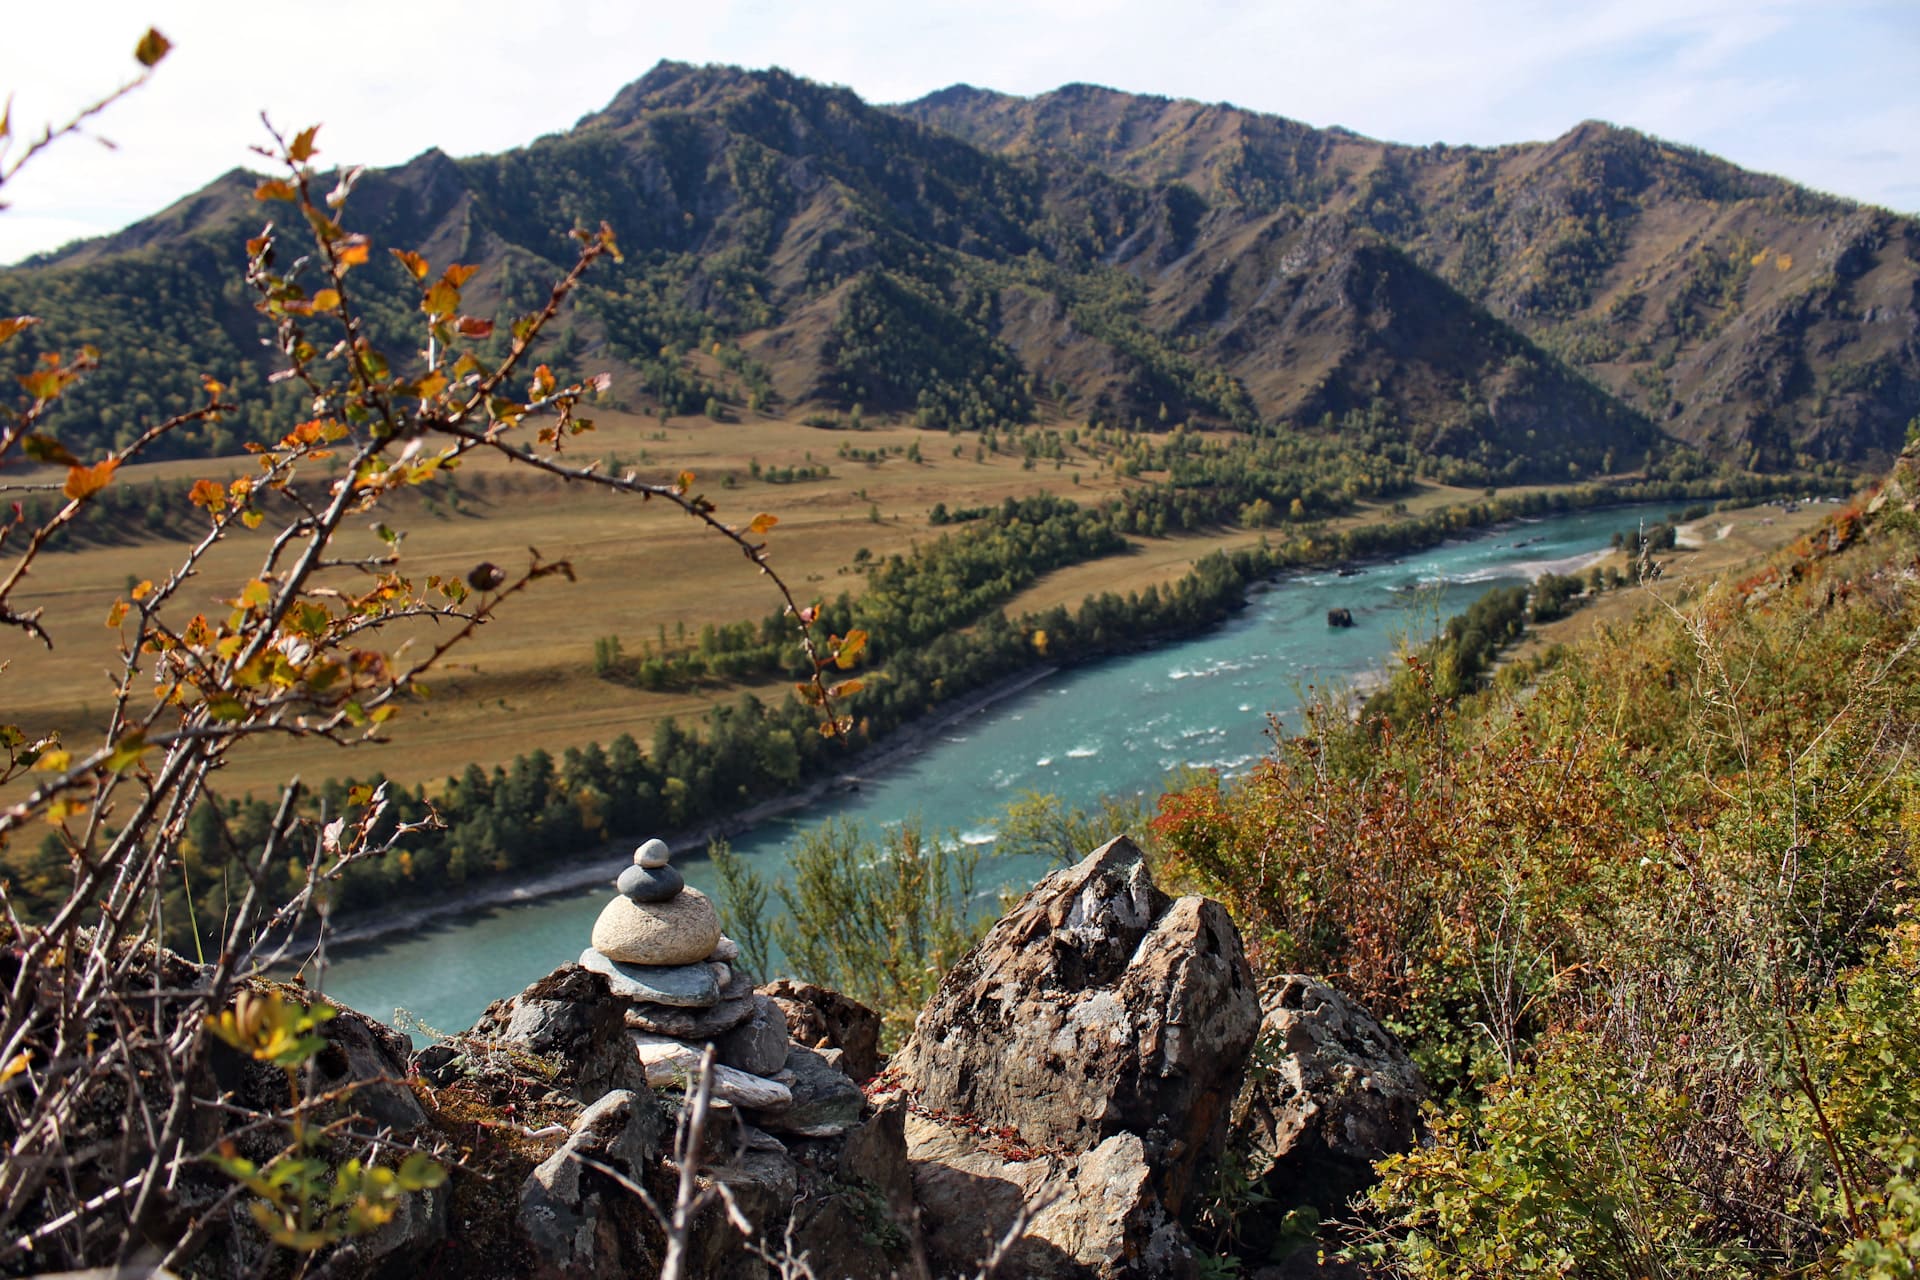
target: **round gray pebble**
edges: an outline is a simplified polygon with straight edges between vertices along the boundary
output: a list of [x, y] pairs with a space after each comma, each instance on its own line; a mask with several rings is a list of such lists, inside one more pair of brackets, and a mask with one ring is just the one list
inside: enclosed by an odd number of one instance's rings
[[684, 879], [678, 871], [669, 865], [654, 869], [636, 865], [625, 868], [615, 884], [619, 892], [635, 902], [648, 903], [665, 902], [679, 895], [684, 887]]
[[666, 842], [656, 837], [645, 842], [635, 851], [634, 860], [636, 865], [649, 869], [657, 869], [667, 866], [670, 859], [670, 850]]

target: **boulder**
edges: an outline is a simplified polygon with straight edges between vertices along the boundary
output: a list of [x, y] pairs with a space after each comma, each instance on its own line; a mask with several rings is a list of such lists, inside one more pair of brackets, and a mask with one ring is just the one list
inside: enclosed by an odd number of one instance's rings
[[562, 1146], [535, 1168], [520, 1188], [519, 1224], [544, 1273], [571, 1276], [629, 1275], [628, 1244], [604, 1238], [617, 1222], [633, 1217], [632, 1192], [594, 1166], [607, 1165], [631, 1180], [642, 1180], [661, 1154], [662, 1127], [659, 1111], [652, 1099], [616, 1089], [581, 1111]]
[[[644, 1064], [648, 1084], [659, 1087], [682, 1087], [698, 1073], [701, 1052], [684, 1042], [630, 1029], [626, 1034], [639, 1061]], [[712, 1068], [711, 1095], [748, 1109], [777, 1110], [791, 1106], [794, 1096], [784, 1084], [717, 1063]]]
[[879, 1049], [882, 1022], [878, 1013], [848, 996], [814, 984], [788, 979], [781, 979], [758, 988], [760, 993], [773, 999], [783, 1011], [793, 1043], [817, 1050], [838, 1050], [842, 1055], [838, 1064], [854, 1081], [864, 1083], [879, 1071], [881, 1060]]
[[625, 1038], [626, 1001], [609, 991], [606, 979], [575, 964], [566, 964], [534, 982], [517, 995], [489, 1006], [471, 1030], [447, 1044], [431, 1046], [414, 1059], [422, 1073], [442, 1087], [474, 1068], [473, 1057], [488, 1045], [530, 1051], [558, 1064], [560, 1070], [549, 1086], [583, 1103], [591, 1103], [610, 1091], [623, 1089], [638, 1094], [648, 1094], [647, 1074]]
[[1328, 610], [1327, 615], [1328, 626], [1335, 628], [1350, 628], [1355, 625], [1351, 610], [1345, 607], [1336, 607]]
[[1221, 905], [1195, 896], [1173, 901], [1154, 886], [1139, 849], [1123, 836], [1041, 882], [944, 978], [892, 1068], [914, 1101], [935, 1115], [972, 1117], [991, 1130], [1011, 1130], [1025, 1147], [1070, 1158], [1090, 1153], [1120, 1134], [1139, 1138], [1151, 1189], [1172, 1217], [1181, 1213], [1198, 1168], [1218, 1152], [1260, 1016], [1255, 987], [1235, 927]]
[[689, 1237], [685, 1274], [693, 1280], [761, 1280], [774, 1274], [763, 1260], [748, 1251], [749, 1240], [777, 1257], [783, 1246], [784, 1230], [799, 1186], [796, 1163], [780, 1143], [749, 1143], [726, 1163], [702, 1173], [701, 1185], [724, 1184], [735, 1209], [753, 1230], [744, 1238], [725, 1206], [715, 1197], [695, 1216]]
[[753, 1018], [757, 1007], [751, 995], [736, 999], [725, 999], [708, 1008], [670, 1006], [648, 1003], [629, 1005], [624, 1016], [628, 1027], [691, 1041], [711, 1040]]
[[1351, 1197], [1374, 1182], [1373, 1163], [1382, 1157], [1412, 1149], [1419, 1137], [1419, 1107], [1426, 1090], [1403, 1046], [1363, 1008], [1323, 982], [1303, 975], [1286, 975], [1268, 984], [1262, 999], [1263, 1019], [1252, 1063], [1231, 1109], [1231, 1139], [1250, 1180], [1281, 1209], [1312, 1204], [1324, 1217], [1341, 1213]]

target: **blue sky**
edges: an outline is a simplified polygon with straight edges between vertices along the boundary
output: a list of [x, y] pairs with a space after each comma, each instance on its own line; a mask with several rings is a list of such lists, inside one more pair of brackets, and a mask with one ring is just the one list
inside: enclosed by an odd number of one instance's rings
[[0, 262], [129, 224], [248, 159], [262, 109], [289, 128], [322, 122], [323, 161], [391, 165], [435, 144], [457, 155], [503, 149], [570, 125], [662, 58], [785, 68], [887, 102], [959, 82], [1027, 95], [1079, 80], [1140, 92], [1216, 100], [1399, 141], [1488, 144], [1555, 137], [1583, 119], [1598, 118], [1652, 132], [1824, 190], [1906, 211], [1920, 210], [1920, 0], [1339, 0], [1187, 0], [978, 0], [971, 2], [704, 0], [697, 5], [576, 0], [561, 11], [516, 0], [336, 0], [321, 6], [274, 0], [96, 0], [86, 5], [12, 6], [0, 23], [0, 91], [12, 91], [15, 134], [58, 118], [132, 73], [131, 46], [150, 22], [177, 44], [150, 84], [102, 118], [99, 129], [118, 149], [81, 139], [57, 148], [0, 191]]

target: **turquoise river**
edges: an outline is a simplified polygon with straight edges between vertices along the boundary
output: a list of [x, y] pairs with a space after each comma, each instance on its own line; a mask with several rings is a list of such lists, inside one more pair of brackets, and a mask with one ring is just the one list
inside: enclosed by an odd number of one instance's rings
[[[777, 878], [799, 833], [833, 816], [856, 820], [873, 832], [916, 815], [928, 830], [990, 847], [995, 813], [1027, 789], [1050, 792], [1081, 806], [1107, 794], [1154, 792], [1168, 772], [1186, 765], [1240, 772], [1267, 750], [1270, 712], [1286, 723], [1306, 686], [1342, 687], [1383, 669], [1402, 635], [1424, 635], [1491, 586], [1526, 581], [1548, 570], [1570, 572], [1607, 546], [1612, 532], [1664, 517], [1668, 507], [1620, 507], [1517, 523], [1411, 555], [1368, 564], [1354, 577], [1327, 572], [1290, 576], [1256, 588], [1246, 609], [1218, 628], [1173, 645], [1058, 672], [948, 729], [933, 745], [808, 808], [736, 836], [731, 846], [765, 874]], [[581, 950], [625, 858], [609, 859], [606, 886], [482, 911], [335, 952], [323, 973], [328, 994], [371, 1015], [444, 1031], [466, 1027], [490, 1001], [515, 992]], [[979, 887], [989, 899], [1004, 884], [1028, 884], [1046, 869], [1036, 863], [994, 858], [988, 847], [980, 865]], [[714, 875], [704, 856], [676, 859], [690, 883], [712, 893]], [[1350, 609], [1356, 626], [1332, 629], [1325, 619], [1334, 606]]]

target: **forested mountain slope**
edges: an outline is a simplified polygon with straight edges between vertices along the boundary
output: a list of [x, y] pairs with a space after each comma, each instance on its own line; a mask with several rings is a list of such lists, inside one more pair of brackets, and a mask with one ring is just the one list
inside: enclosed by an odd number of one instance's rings
[[[499, 155], [456, 160], [436, 151], [360, 179], [349, 220], [378, 244], [478, 266], [471, 304], [533, 308], [569, 256], [566, 227], [608, 221], [628, 253], [625, 266], [596, 276], [542, 355], [559, 366], [612, 367], [623, 402], [696, 413], [712, 400], [785, 411], [816, 406], [909, 414], [929, 428], [976, 430], [1055, 416], [1156, 430], [1178, 422], [1405, 440], [1452, 480], [1554, 480], [1632, 468], [1681, 439], [1734, 466], [1787, 467], [1818, 459], [1866, 463], [1891, 454], [1920, 396], [1919, 237], [1910, 221], [1836, 201], [1623, 131], [1586, 125], [1554, 143], [1489, 149], [1397, 147], [1243, 111], [1073, 87], [1029, 101], [960, 88], [893, 110], [783, 73], [663, 63], [571, 129]], [[197, 399], [203, 370], [234, 386], [249, 408], [223, 425], [172, 439], [176, 451], [224, 450], [300, 408], [292, 388], [266, 388], [268, 358], [243, 280], [243, 242], [277, 207], [252, 200], [253, 178], [237, 171], [137, 226], [0, 272], [0, 311], [47, 321], [7, 352], [15, 363], [87, 341], [110, 355], [54, 424], [70, 445], [124, 439], [139, 422]], [[411, 296], [399, 265], [379, 254], [358, 278], [377, 321], [396, 336]]]
[[1678, 435], [1721, 457], [1766, 465], [1789, 462], [1797, 453], [1819, 458], [1884, 458], [1896, 449], [1920, 399], [1920, 228], [1911, 220], [1749, 172], [1707, 154], [1592, 121], [1555, 140], [1489, 148], [1395, 145], [1238, 109], [1075, 85], [1028, 100], [957, 85], [896, 110], [1001, 154], [1033, 158], [1062, 155], [1134, 183], [1181, 183], [1214, 208], [1337, 212], [1390, 240], [1462, 292]]

